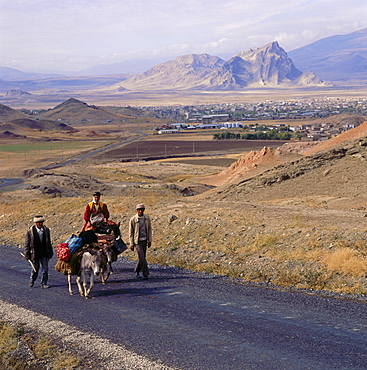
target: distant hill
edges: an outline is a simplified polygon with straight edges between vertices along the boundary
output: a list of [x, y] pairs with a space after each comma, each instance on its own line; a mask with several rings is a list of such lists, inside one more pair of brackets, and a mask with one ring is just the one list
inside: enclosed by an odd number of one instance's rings
[[20, 132], [23, 133], [30, 130], [39, 131], [70, 131], [74, 128], [70, 126], [63, 123], [56, 122], [51, 120], [36, 120], [28, 118], [23, 118], [21, 119], [17, 119], [10, 121], [6, 123], [0, 124], [0, 131]]
[[12, 90], [8, 91], [5, 95], [5, 98], [28, 98], [32, 96], [32, 94], [25, 91], [14, 89], [16, 90]]
[[[33, 91], [41, 91], [49, 94], [49, 89], [52, 89], [54, 94], [58, 92], [64, 92], [68, 91], [71, 92], [75, 90], [85, 90], [97, 88], [102, 88], [124, 80], [131, 76], [131, 74], [124, 75], [123, 73], [118, 75], [98, 76], [66, 77], [64, 76], [43, 78], [35, 77], [13, 79], [12, 74], [7, 81], [5, 78], [0, 79], [0, 93], [6, 94], [11, 90], [20, 90], [28, 92]], [[37, 95], [32, 98], [36, 100]]]
[[355, 128], [367, 120], [362, 115], [350, 113], [340, 113], [342, 114], [337, 114], [315, 120], [315, 122], [320, 123], [324, 123], [333, 124], [335, 128], [336, 127], [342, 127], [347, 125], [350, 127], [354, 126]]
[[0, 67], [0, 79], [6, 80], [9, 81], [13, 81], [31, 79], [53, 78], [58, 77], [66, 77], [62, 75], [54, 73], [37, 73], [23, 72], [16, 69], [4, 67]]
[[40, 113], [36, 116], [41, 119], [48, 119], [62, 121], [62, 122], [74, 125], [80, 125], [104, 123], [115, 123], [124, 122], [125, 118], [123, 115], [111, 112], [103, 108], [88, 104], [73, 98], [71, 98], [66, 101], [49, 110]]
[[21, 112], [11, 108], [5, 105], [1, 104], [0, 105], [0, 123], [8, 122], [13, 120], [20, 119], [25, 119], [30, 117]]
[[9, 131], [3, 131], [5, 132], [0, 132], [0, 138], [5, 139], [14, 139], [25, 138], [27, 137], [23, 135], [19, 135]]
[[288, 53], [299, 69], [303, 70], [311, 70], [323, 79], [330, 81], [345, 81], [357, 79], [367, 80], [367, 28], [345, 35], [338, 35], [325, 38], [303, 47], [293, 50]]
[[39, 120], [31, 118], [26, 114], [1, 104], [0, 105], [0, 132], [2, 133], [2, 137], [15, 137], [14, 133], [22, 133], [26, 130], [49, 131], [66, 131], [73, 130], [73, 127], [70, 126], [63, 123], [52, 121], [54, 120]]
[[321, 81], [316, 75], [309, 71], [304, 74], [296, 68], [294, 64], [277, 42], [273, 42], [261, 48], [245, 50], [237, 54], [227, 61], [207, 54], [193, 54], [179, 57], [173, 60], [158, 65], [143, 73], [126, 80], [119, 84], [114, 85], [116, 89], [123, 88], [130, 90], [149, 90], [153, 89], [160, 90], [239, 90], [251, 87], [291, 87], [318, 86], [329, 86], [325, 82]]

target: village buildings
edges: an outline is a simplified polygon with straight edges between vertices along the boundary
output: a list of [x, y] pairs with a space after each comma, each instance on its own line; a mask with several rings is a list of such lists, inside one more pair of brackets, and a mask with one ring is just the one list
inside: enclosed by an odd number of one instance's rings
[[[159, 134], [177, 133], [181, 130], [214, 129], [234, 129], [243, 128], [249, 131], [255, 131], [263, 125], [262, 121], [277, 120], [292, 120], [299, 121], [299, 125], [295, 124], [287, 126], [289, 130], [296, 134], [299, 139], [306, 141], [325, 140], [350, 129], [361, 123], [354, 120], [341, 125], [330, 122], [324, 122], [320, 120], [333, 115], [344, 113], [356, 114], [367, 117], [367, 98], [332, 98], [328, 97], [323, 98], [305, 99], [286, 101], [277, 101], [269, 100], [258, 103], [246, 103], [206, 105], [167, 107], [145, 107], [145, 109], [153, 109], [158, 114], [163, 117], [172, 119], [172, 125], [158, 128]], [[280, 130], [282, 124], [270, 125], [267, 121], [267, 129]], [[306, 120], [313, 123], [301, 123]]]

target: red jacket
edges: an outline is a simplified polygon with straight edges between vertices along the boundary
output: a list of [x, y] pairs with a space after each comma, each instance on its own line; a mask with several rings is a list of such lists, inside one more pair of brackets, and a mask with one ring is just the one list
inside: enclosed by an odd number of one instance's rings
[[90, 219], [91, 215], [95, 215], [101, 213], [103, 213], [105, 219], [108, 219], [110, 215], [106, 204], [102, 202], [99, 202], [99, 208], [98, 212], [96, 211], [95, 204], [94, 202], [89, 202], [91, 203], [88, 203], [85, 209], [84, 215], [84, 219], [86, 222], [90, 221]]

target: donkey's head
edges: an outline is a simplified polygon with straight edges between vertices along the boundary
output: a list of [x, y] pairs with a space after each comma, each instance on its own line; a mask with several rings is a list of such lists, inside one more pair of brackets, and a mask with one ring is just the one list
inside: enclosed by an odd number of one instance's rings
[[[84, 256], [88, 257], [86, 261], [85, 260], [86, 264], [84, 267], [91, 269], [94, 275], [97, 276], [99, 275], [101, 266], [101, 257], [102, 251], [98, 250], [89, 250], [88, 252], [84, 254]], [[89, 255], [89, 256], [85, 256], [87, 255]]]
[[113, 253], [113, 249], [111, 245], [112, 244], [105, 243], [102, 245], [102, 249], [105, 254], [107, 258], [107, 262], [110, 264], [112, 263]]

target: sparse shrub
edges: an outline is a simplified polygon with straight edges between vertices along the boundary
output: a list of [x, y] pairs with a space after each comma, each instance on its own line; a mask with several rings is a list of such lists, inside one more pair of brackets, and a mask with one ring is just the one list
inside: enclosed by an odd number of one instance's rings
[[25, 370], [26, 366], [21, 359], [19, 359], [15, 352], [18, 347], [18, 341], [22, 333], [22, 330], [20, 330], [20, 327], [15, 327], [1, 322], [0, 327], [0, 369]]
[[321, 249], [323, 247], [323, 243], [319, 236], [314, 234], [308, 239], [307, 244], [309, 250], [314, 249]]
[[64, 353], [58, 352], [54, 359], [53, 358], [52, 363], [53, 365], [52, 370], [71, 370], [78, 369], [79, 364], [80, 362], [78, 358], [67, 353]]
[[295, 286], [301, 282], [301, 277], [298, 271], [293, 271], [286, 269], [279, 269], [278, 268], [276, 277], [272, 280], [275, 284], [288, 287]]
[[51, 340], [45, 336], [43, 335], [38, 338], [33, 348], [33, 351], [37, 358], [50, 358], [54, 356], [55, 354], [55, 349], [53, 344]]
[[254, 280], [256, 281], [269, 283], [271, 280], [271, 278], [268, 271], [261, 269], [257, 269], [253, 271], [242, 272], [241, 275], [243, 277], [246, 279]]
[[[25, 370], [29, 370], [43, 368], [49, 368], [55, 370], [75, 370], [79, 369], [80, 360], [73, 354], [62, 351], [44, 334], [39, 335], [37, 332], [27, 333], [22, 326], [13, 326], [12, 324], [0, 323], [0, 369]], [[24, 341], [31, 350], [34, 355], [29, 363], [17, 353], [20, 341]]]
[[279, 238], [275, 235], [267, 235], [259, 234], [254, 244], [256, 245], [257, 249], [260, 249], [265, 247], [270, 248], [272, 248], [276, 246], [279, 242]]
[[304, 272], [301, 275], [304, 281], [304, 288], [311, 289], [317, 289], [319, 290], [324, 288], [327, 283], [328, 277], [328, 276], [325, 271], [316, 271], [308, 270]]
[[7, 325], [3, 324], [0, 330], [0, 354], [1, 356], [10, 352], [16, 349], [17, 347], [17, 336], [18, 336], [17, 332], [15, 328], [9, 325]]
[[333, 252], [329, 255], [324, 257], [323, 262], [326, 266], [328, 270], [348, 275], [361, 276], [365, 276], [367, 269], [367, 263], [366, 258], [362, 256], [356, 251], [347, 247], [343, 247], [345, 248], [340, 248]]
[[364, 256], [367, 256], [367, 244], [366, 240], [357, 240], [353, 245], [354, 248], [360, 253]]

